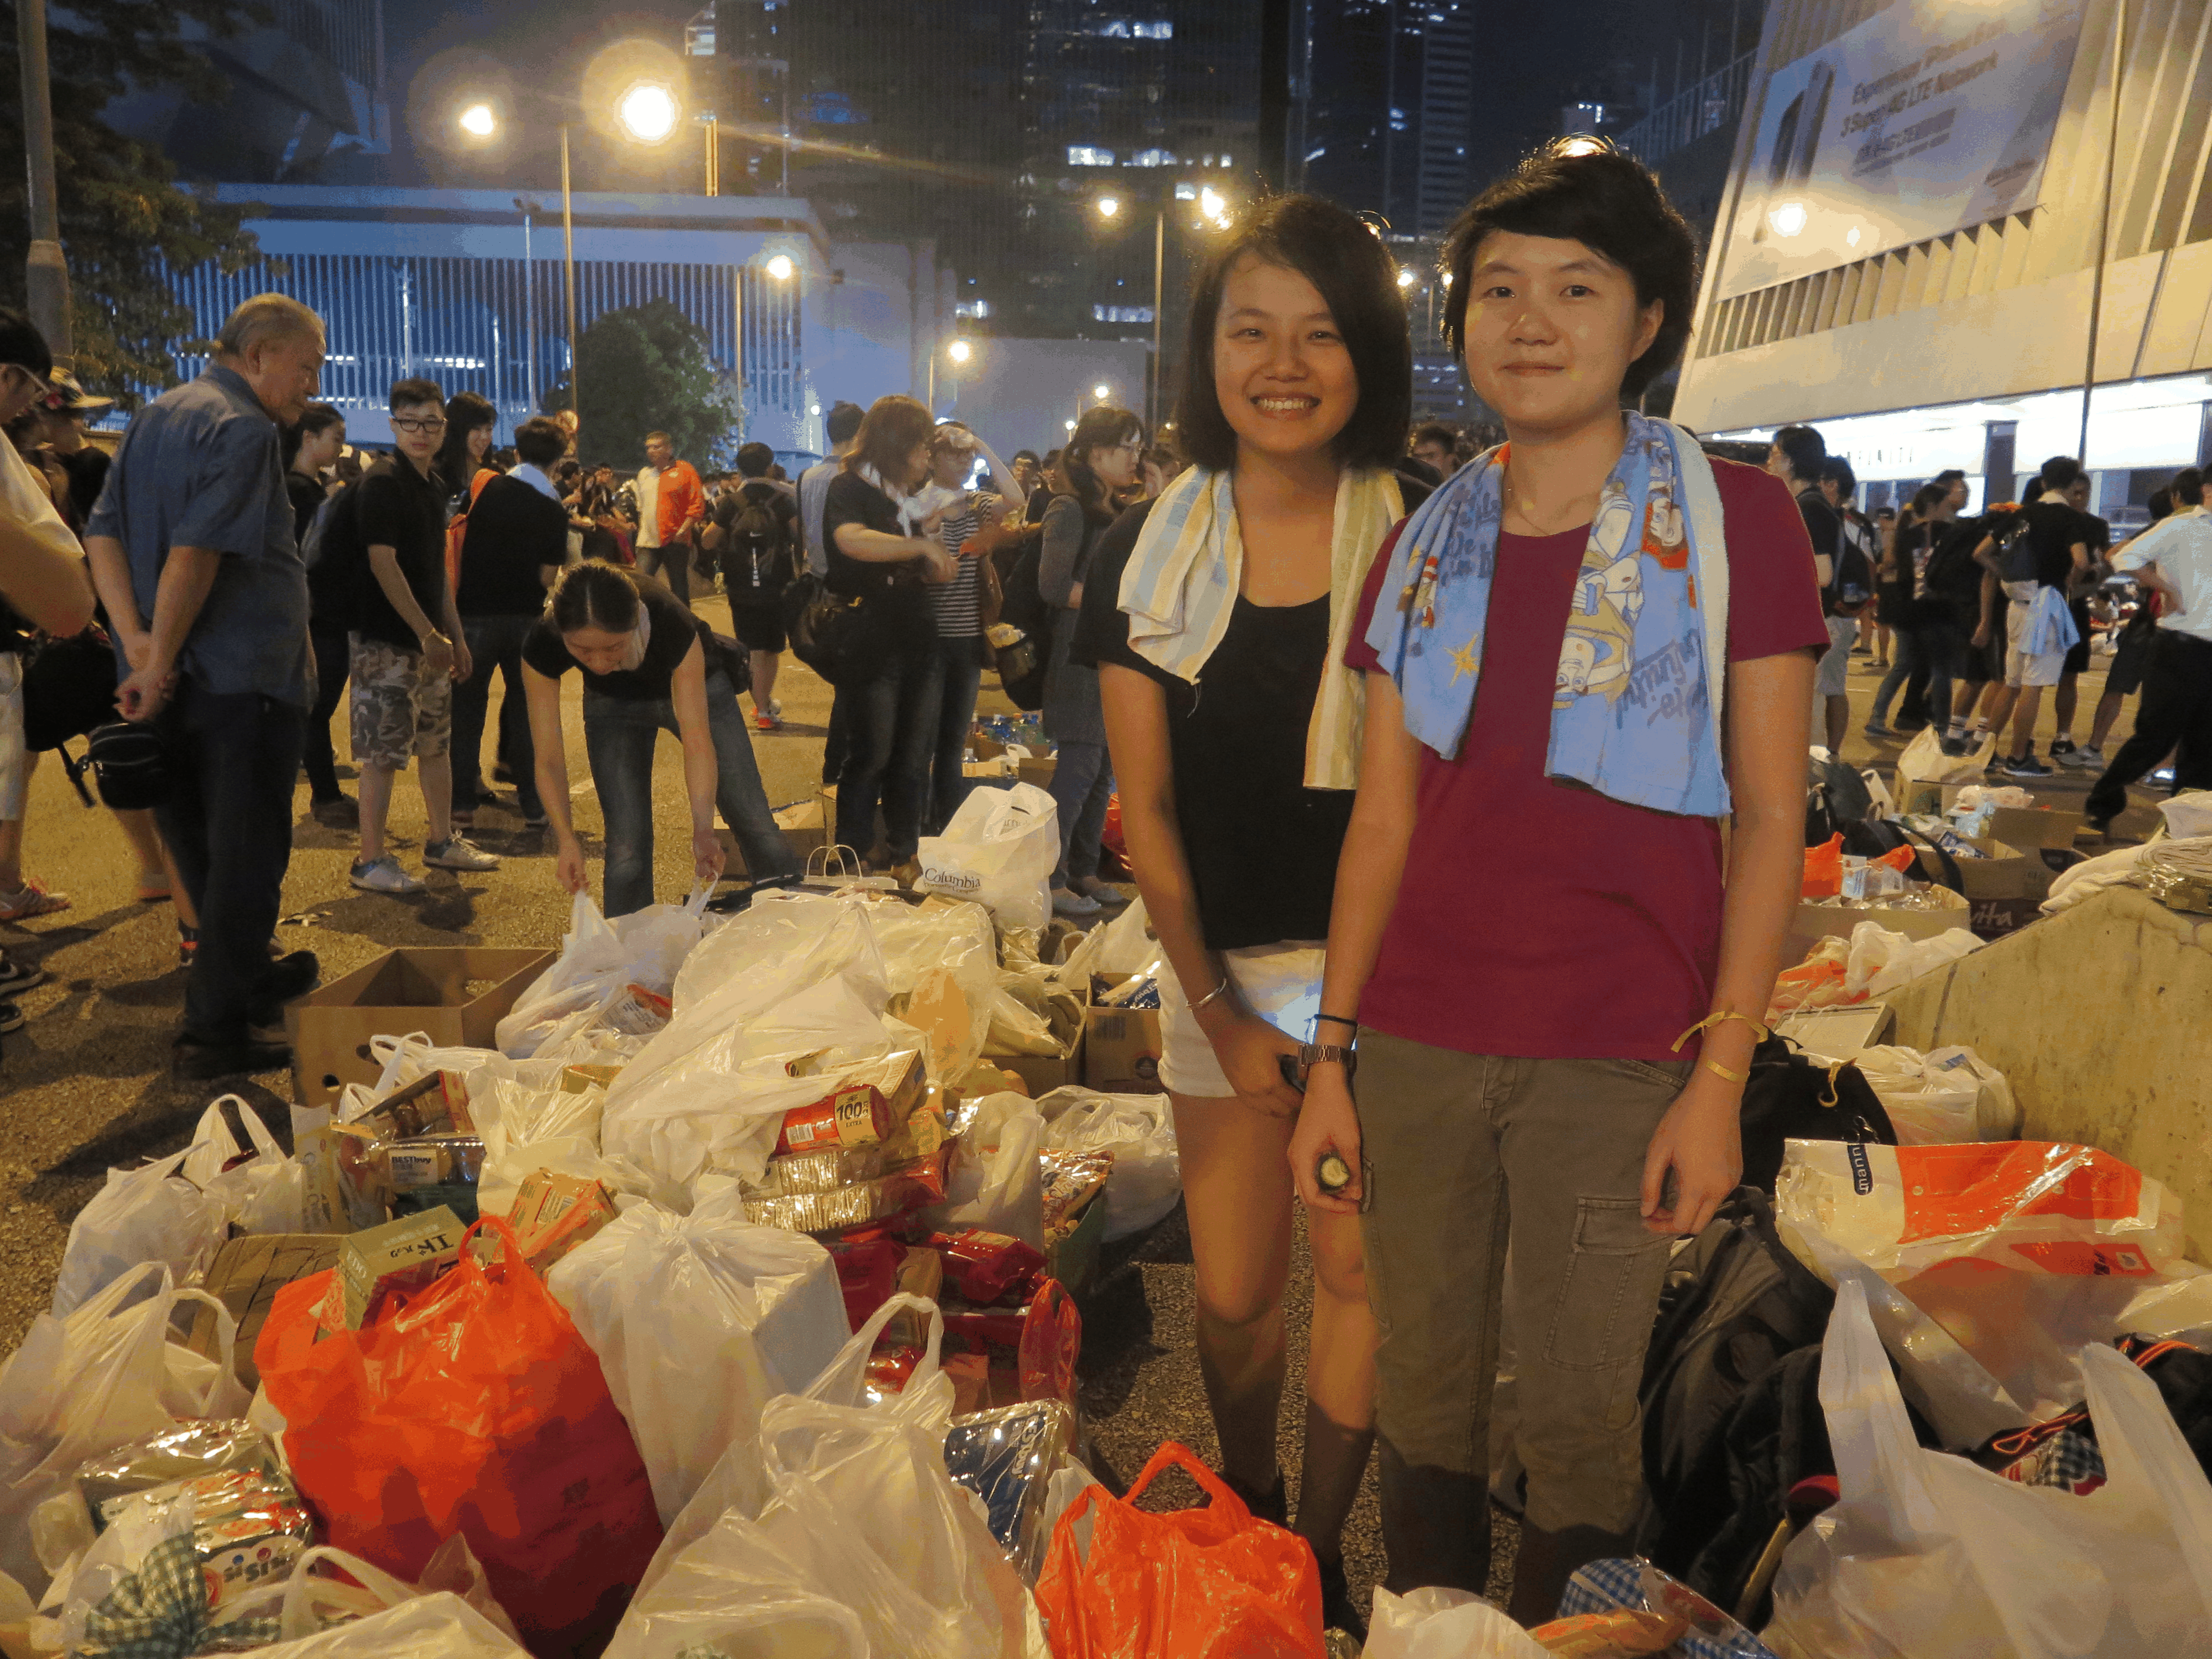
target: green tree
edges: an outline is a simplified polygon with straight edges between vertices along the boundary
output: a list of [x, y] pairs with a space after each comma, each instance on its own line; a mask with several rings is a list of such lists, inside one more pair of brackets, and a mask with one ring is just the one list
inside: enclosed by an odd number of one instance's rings
[[[188, 21], [222, 39], [270, 15], [258, 0], [72, 0], [50, 16], [49, 40], [60, 230], [70, 274], [76, 372], [87, 384], [136, 406], [135, 385], [169, 386], [179, 378], [172, 345], [191, 343], [193, 314], [174, 300], [167, 274], [215, 260], [228, 273], [260, 259], [257, 240], [240, 225], [250, 208], [221, 204], [178, 186], [174, 167], [152, 147], [125, 137], [100, 121], [99, 112], [125, 91], [179, 88], [197, 102], [220, 98], [225, 80], [182, 33]], [[21, 306], [29, 234], [15, 5], [0, 2], [0, 153], [13, 163], [0, 172], [0, 301]]]
[[[584, 397], [577, 412], [579, 451], [588, 461], [624, 466], [641, 461], [647, 433], [663, 429], [670, 434], [678, 456], [703, 469], [726, 461], [741, 437], [742, 415], [734, 394], [724, 383], [709, 356], [706, 337], [676, 306], [663, 298], [599, 315], [581, 334], [576, 349]], [[549, 411], [569, 407], [572, 398], [565, 378], [548, 392], [543, 402]]]

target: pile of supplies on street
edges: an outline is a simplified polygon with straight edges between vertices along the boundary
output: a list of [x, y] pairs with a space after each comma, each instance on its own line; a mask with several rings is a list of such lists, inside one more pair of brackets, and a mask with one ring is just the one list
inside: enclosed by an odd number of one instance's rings
[[[238, 1097], [210, 1106], [184, 1151], [110, 1176], [72, 1225], [53, 1297], [0, 1376], [0, 1654], [149, 1659], [247, 1652], [307, 1659], [1091, 1659], [1136, 1654], [1336, 1657], [1307, 1545], [1257, 1517], [1187, 1448], [1165, 1443], [1124, 1496], [1091, 1479], [1076, 1368], [1102, 1245], [1156, 1226], [1180, 1201], [1181, 1168], [1164, 1096], [1085, 1086], [1087, 1030], [1138, 1042], [1163, 969], [1139, 907], [1049, 962], [1030, 817], [1016, 787], [974, 815], [975, 839], [937, 848], [939, 872], [971, 871], [975, 897], [823, 879], [718, 915], [699, 896], [609, 921], [580, 896], [561, 952], [457, 1044], [393, 1021], [326, 1076], [303, 1077], [287, 1145]], [[2203, 1651], [2212, 1594], [2212, 1275], [2186, 1259], [2179, 1204], [2158, 1182], [2094, 1148], [2023, 1141], [2008, 1080], [1969, 1048], [1904, 1048], [1847, 1008], [1807, 1013], [1760, 1046], [1745, 1099], [1745, 1183], [1705, 1232], [1678, 1243], [1643, 1383], [1649, 1511], [1629, 1555], [1577, 1572], [1555, 1621], [1531, 1632], [1457, 1592], [1376, 1593], [1370, 1659], [1840, 1659], [2125, 1656]], [[1876, 995], [1900, 957], [1853, 934], [1843, 973]], [[1140, 1500], [1170, 1470], [1197, 1484], [1200, 1506], [1162, 1512]], [[437, 981], [479, 1010], [487, 981], [463, 965]]]

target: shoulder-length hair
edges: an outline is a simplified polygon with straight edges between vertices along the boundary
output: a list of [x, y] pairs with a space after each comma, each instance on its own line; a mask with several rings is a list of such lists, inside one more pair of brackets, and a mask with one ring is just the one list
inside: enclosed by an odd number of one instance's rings
[[1412, 409], [1412, 353], [1407, 313], [1394, 262], [1369, 224], [1342, 208], [1316, 197], [1297, 194], [1267, 198], [1244, 216], [1200, 270], [1192, 289], [1176, 435], [1182, 452], [1199, 465], [1224, 471], [1234, 464], [1237, 438], [1222, 410], [1212, 370], [1215, 332], [1226, 280], [1237, 262], [1248, 255], [1296, 272], [1311, 283], [1328, 308], [1346, 344], [1357, 377], [1358, 404], [1334, 444], [1340, 465], [1389, 468], [1401, 453]]
[[892, 393], [878, 398], [868, 409], [843, 465], [845, 471], [857, 471], [862, 465], [872, 465], [886, 481], [902, 487], [905, 480], [902, 469], [915, 447], [929, 442], [937, 425], [929, 410], [920, 400]]
[[1110, 522], [1118, 509], [1089, 461], [1095, 451], [1133, 444], [1141, 450], [1146, 437], [1142, 420], [1131, 410], [1111, 405], [1097, 405], [1083, 412], [1061, 455], [1061, 469], [1071, 487], [1071, 492], [1091, 519]]
[[1639, 307], [1662, 301], [1662, 319], [1652, 344], [1628, 367], [1620, 391], [1624, 399], [1633, 400], [1680, 358], [1688, 338], [1695, 301], [1698, 263], [1695, 236], [1648, 167], [1604, 140], [1580, 137], [1554, 142], [1524, 159], [1512, 173], [1490, 185], [1468, 206], [1449, 234], [1444, 258], [1449, 283], [1443, 329], [1455, 356], [1464, 358], [1464, 328], [1474, 253], [1486, 236], [1500, 232], [1580, 242], [1630, 275]]

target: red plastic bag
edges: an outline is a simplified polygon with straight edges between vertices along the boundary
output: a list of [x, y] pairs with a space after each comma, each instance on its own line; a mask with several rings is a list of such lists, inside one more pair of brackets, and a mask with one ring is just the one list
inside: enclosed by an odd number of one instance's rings
[[[1322, 1600], [1317, 1565], [1309, 1546], [1285, 1529], [1253, 1517], [1243, 1503], [1187, 1448], [1170, 1441], [1157, 1451], [1124, 1500], [1115, 1500], [1100, 1486], [1089, 1486], [1057, 1522], [1036, 1594], [1055, 1659], [1250, 1659], [1250, 1656], [1322, 1656]], [[1171, 1465], [1186, 1470], [1212, 1498], [1208, 1507], [1162, 1514], [1141, 1512], [1134, 1504], [1157, 1474]], [[1087, 1553], [1076, 1543], [1075, 1523], [1088, 1512], [1093, 1516]]]
[[[459, 1264], [429, 1287], [382, 1311], [367, 1329], [349, 1332], [331, 1297], [332, 1273], [306, 1278], [279, 1292], [255, 1350], [266, 1394], [290, 1425], [284, 1438], [298, 1488], [324, 1520], [327, 1542], [408, 1580], [416, 1580], [439, 1543], [459, 1532], [483, 1565], [492, 1590], [538, 1659], [600, 1651], [663, 1536], [645, 1466], [592, 1355], [565, 1312], [527, 1267], [507, 1223], [489, 1217], [465, 1233]], [[507, 1246], [489, 1267], [477, 1261], [468, 1240], [489, 1225]]]

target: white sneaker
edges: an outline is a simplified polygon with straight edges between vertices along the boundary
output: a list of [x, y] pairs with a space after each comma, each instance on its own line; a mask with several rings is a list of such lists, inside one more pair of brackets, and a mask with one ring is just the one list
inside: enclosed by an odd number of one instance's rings
[[2106, 757], [2101, 750], [2093, 747], [2080, 747], [2069, 750], [2058, 757], [2061, 764], [2069, 768], [2086, 769], [2104, 769], [2108, 763]]
[[1097, 915], [1103, 908], [1097, 900], [1087, 895], [1064, 887], [1052, 890], [1052, 904], [1055, 914], [1070, 917], [1082, 917]]
[[350, 866], [349, 878], [352, 886], [366, 890], [402, 896], [416, 894], [425, 890], [425, 884], [404, 872], [394, 858], [387, 855], [368, 862], [356, 861]]
[[423, 862], [429, 866], [458, 871], [484, 872], [498, 868], [501, 861], [498, 857], [476, 848], [458, 833], [441, 842], [426, 843], [423, 851]]
[[783, 707], [780, 700], [771, 699], [765, 712], [771, 720], [781, 721], [783, 716]]

